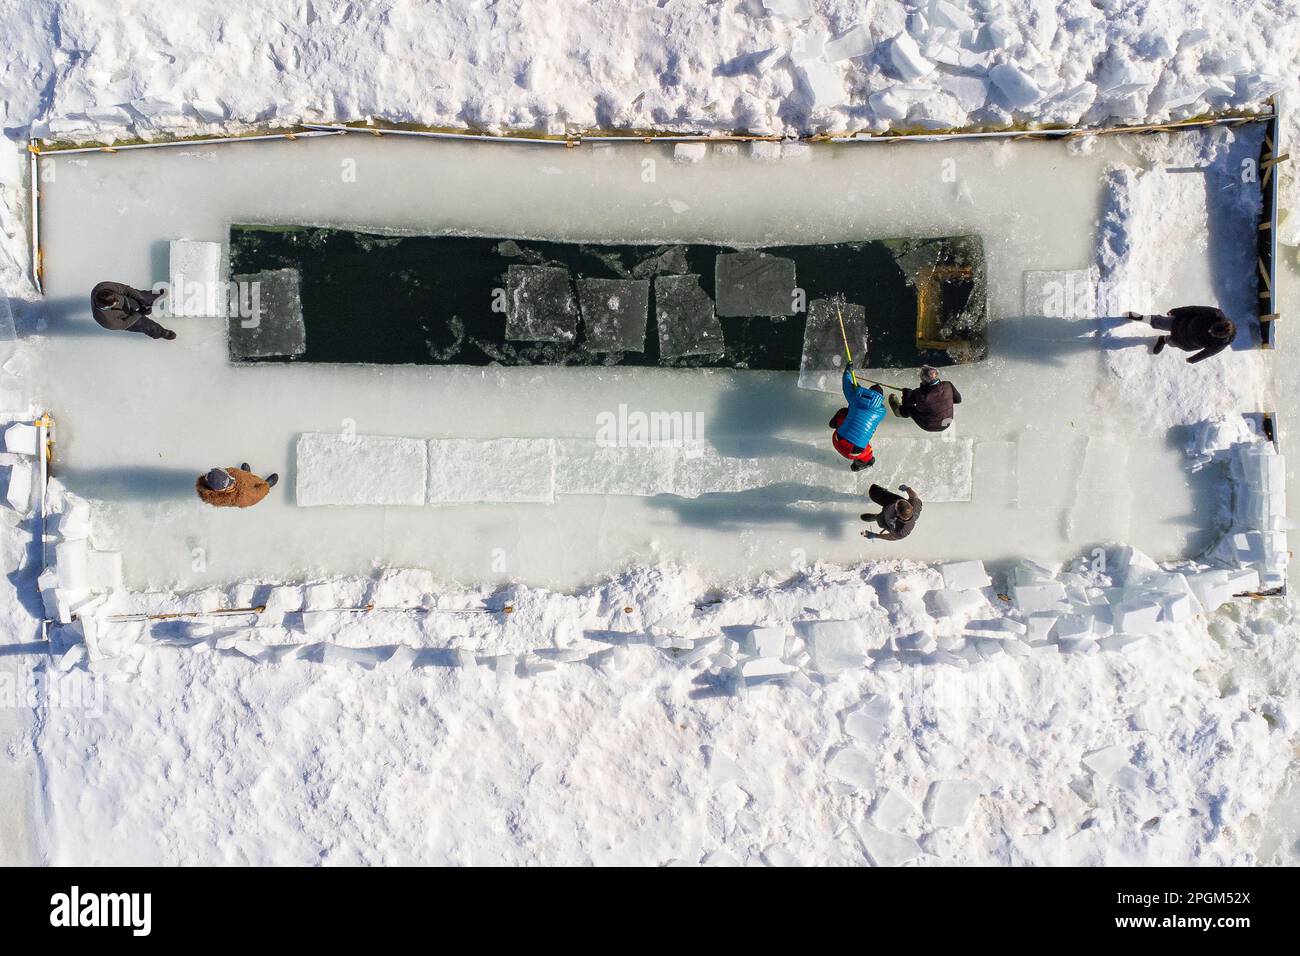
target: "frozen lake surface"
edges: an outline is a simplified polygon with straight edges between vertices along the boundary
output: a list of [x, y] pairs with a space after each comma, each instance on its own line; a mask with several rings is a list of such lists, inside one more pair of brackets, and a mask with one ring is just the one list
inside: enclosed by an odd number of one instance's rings
[[[1108, 380], [1097, 333], [1115, 320], [1026, 316], [1024, 272], [1087, 269], [1093, 262], [1104, 172], [1114, 164], [1145, 167], [1132, 137], [1099, 137], [1086, 152], [1058, 142], [821, 145], [775, 162], [717, 149], [696, 166], [673, 162], [671, 146], [563, 147], [443, 142], [349, 135], [321, 139], [45, 157], [42, 221], [47, 302], [42, 397], [59, 423], [55, 473], [96, 504], [95, 547], [125, 552], [127, 584], [136, 588], [188, 587], [248, 578], [287, 580], [364, 572], [373, 566], [420, 566], [460, 582], [510, 580], [569, 589], [628, 565], [673, 560], [708, 569], [721, 582], [822, 560], [1068, 557], [1103, 541], [1126, 541], [1162, 559], [1195, 554], [1211, 541], [1218, 474], [1187, 471], [1183, 433], [1158, 427]], [[980, 235], [987, 256], [990, 358], [950, 372], [964, 397], [955, 428], [938, 440], [901, 419], [886, 419], [875, 439], [880, 466], [855, 477], [829, 446], [827, 425], [839, 397], [797, 387], [798, 373], [718, 369], [231, 365], [223, 319], [171, 318], [175, 343], [105, 332], [88, 315], [88, 290], [102, 278], [144, 286], [167, 280], [170, 239], [226, 241], [231, 223], [319, 225], [416, 234], [460, 233], [595, 242], [695, 242], [744, 247], [912, 236]], [[409, 438], [444, 467], [430, 504], [301, 505], [297, 450], [303, 435]], [[870, 481], [913, 484], [928, 504], [915, 533], [902, 543], [867, 542], [857, 535]], [[253, 512], [207, 509], [193, 494], [194, 477], [210, 467], [244, 462], [284, 480]], [[701, 425], [687, 448], [593, 448], [603, 421], [659, 412]], [[368, 501], [392, 476], [377, 463], [373, 469], [312, 476], [311, 488]], [[1207, 252], [1190, 248], [1172, 305], [1216, 300]], [[881, 380], [911, 385], [915, 373], [890, 369]]]

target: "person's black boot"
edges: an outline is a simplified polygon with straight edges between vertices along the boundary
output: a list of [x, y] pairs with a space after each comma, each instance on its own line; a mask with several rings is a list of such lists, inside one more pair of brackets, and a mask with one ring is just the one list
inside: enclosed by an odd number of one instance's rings
[[1132, 321], [1143, 321], [1145, 317], [1140, 313], [1132, 311], [1126, 313], [1127, 318]]
[[1152, 354], [1160, 354], [1165, 348], [1167, 341], [1167, 337], [1162, 336], [1157, 339]]
[[251, 472], [251, 469], [249, 463], [245, 462], [240, 464], [240, 469], [247, 472]]
[[178, 337], [175, 332], [171, 330], [166, 330], [162, 336], [163, 339], [169, 341], [174, 340]]
[[857, 472], [874, 466], [875, 462], [874, 458], [866, 462], [860, 461], [854, 461], [850, 467], [852, 472]]
[[266, 477], [266, 481], [269, 487], [275, 487], [278, 482], [279, 478], [278, 474], [274, 473]]

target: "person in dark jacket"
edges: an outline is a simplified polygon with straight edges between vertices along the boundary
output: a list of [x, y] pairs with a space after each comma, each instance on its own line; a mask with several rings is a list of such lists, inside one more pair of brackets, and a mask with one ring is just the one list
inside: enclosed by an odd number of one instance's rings
[[1133, 312], [1127, 313], [1130, 319], [1136, 321], [1147, 321], [1157, 330], [1170, 334], [1158, 337], [1152, 354], [1159, 354], [1167, 343], [1180, 350], [1198, 353], [1186, 359], [1188, 363], [1198, 363], [1219, 353], [1231, 344], [1236, 334], [1236, 325], [1218, 308], [1202, 306], [1190, 306], [1171, 309], [1165, 316], [1146, 316]]
[[164, 293], [138, 290], [122, 283], [104, 281], [99, 283], [93, 288], [91, 297], [93, 317], [97, 323], [106, 329], [117, 331], [129, 331], [144, 334], [154, 339], [175, 340], [176, 333], [165, 328], [150, 317], [152, 306]]
[[941, 379], [939, 371], [932, 366], [922, 366], [920, 370], [920, 386], [915, 389], [903, 388], [901, 399], [893, 395], [889, 396], [889, 405], [897, 416], [911, 419], [922, 429], [929, 432], [941, 432], [950, 427], [954, 417], [954, 406], [961, 403], [962, 397], [954, 385]]
[[904, 484], [899, 486], [900, 491], [906, 492], [907, 498], [889, 491], [881, 486], [874, 484], [868, 489], [871, 500], [883, 509], [877, 514], [864, 513], [860, 516], [863, 521], [877, 523], [883, 530], [879, 532], [863, 531], [862, 536], [868, 539], [898, 541], [910, 535], [922, 511], [923, 503], [915, 490]]
[[278, 475], [273, 473], [264, 479], [252, 473], [248, 463], [243, 463], [239, 467], [215, 468], [196, 479], [196, 492], [202, 501], [215, 507], [228, 507], [245, 508], [253, 506], [265, 498], [269, 492], [278, 482]]
[[883, 392], [880, 386], [865, 387], [857, 384], [850, 364], [842, 374], [842, 390], [848, 405], [838, 411], [828, 424], [832, 431], [832, 443], [837, 452], [851, 461], [850, 469], [855, 472], [874, 465], [874, 453], [870, 442], [879, 424], [886, 414]]

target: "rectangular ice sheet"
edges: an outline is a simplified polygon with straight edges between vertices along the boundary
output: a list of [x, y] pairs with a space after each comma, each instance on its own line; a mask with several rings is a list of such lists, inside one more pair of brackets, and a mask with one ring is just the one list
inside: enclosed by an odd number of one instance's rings
[[255, 358], [289, 357], [303, 354], [306, 349], [306, 333], [300, 297], [300, 276], [296, 269], [287, 268], [234, 277], [240, 285], [240, 308], [228, 317], [229, 352], [231, 360], [237, 362]]
[[868, 334], [865, 315], [865, 307], [841, 302], [837, 315], [836, 302], [828, 299], [818, 299], [809, 303], [798, 386], [806, 389], [838, 393], [841, 389], [841, 379], [846, 362], [844, 351], [844, 335], [841, 331], [839, 316], [843, 317], [844, 327], [855, 362], [860, 367], [865, 367], [868, 357]]
[[506, 337], [511, 340], [569, 342], [576, 338], [578, 313], [570, 282], [568, 269], [562, 267], [511, 265], [507, 271], [507, 322]]
[[[744, 441], [697, 441], [678, 446], [608, 447], [587, 439], [557, 439], [555, 494], [654, 496], [664, 493], [691, 499], [706, 494], [746, 492], [773, 485], [806, 485], [848, 494], [864, 494], [870, 482], [849, 470], [847, 461], [840, 458], [827, 443], [797, 442], [799, 454], [786, 445], [776, 454]], [[891, 487], [904, 482], [914, 485], [925, 501], [967, 501], [971, 498], [973, 447], [971, 439], [951, 441], [926, 438], [896, 439], [881, 447], [877, 464], [867, 478]]]
[[555, 494], [555, 442], [550, 439], [505, 438], [501, 439], [452, 438], [428, 440], [428, 503], [433, 504], [450, 504], [480, 502], [519, 503], [553, 503]]
[[426, 442], [420, 439], [376, 436], [350, 436], [340, 433], [306, 433], [299, 436], [296, 448], [296, 504], [303, 507], [338, 505], [422, 505], [425, 501], [426, 475]]
[[719, 316], [735, 317], [795, 315], [796, 268], [794, 260], [753, 251], [720, 254], [716, 257], [715, 276], [716, 311]]
[[645, 348], [650, 282], [646, 280], [602, 279], [579, 279], [577, 285], [581, 313], [586, 332], [586, 346], [591, 351], [626, 351], [643, 352]]
[[661, 358], [668, 359], [700, 355], [719, 355], [725, 350], [722, 327], [715, 314], [712, 300], [699, 284], [699, 275], [689, 275], [657, 276], [654, 281], [655, 300]]

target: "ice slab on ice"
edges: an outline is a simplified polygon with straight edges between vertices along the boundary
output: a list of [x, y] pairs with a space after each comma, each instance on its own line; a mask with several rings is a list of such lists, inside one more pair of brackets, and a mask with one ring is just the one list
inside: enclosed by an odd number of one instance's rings
[[[252, 291], [250, 295], [240, 293], [241, 307], [227, 317], [230, 359], [235, 362], [259, 358], [297, 356], [306, 352], [306, 334], [300, 297], [300, 276], [296, 269], [286, 268], [234, 277]], [[240, 314], [246, 305], [252, 305], [248, 315]]]
[[426, 442], [418, 439], [375, 436], [351, 436], [339, 433], [305, 433], [299, 437], [296, 448], [296, 505], [303, 507], [338, 505], [422, 505], [425, 501], [426, 477]]
[[169, 248], [169, 291], [164, 303], [171, 315], [196, 317], [224, 315], [226, 306], [225, 290], [221, 280], [221, 244], [217, 242], [186, 240], [171, 240]]
[[587, 349], [594, 351], [625, 351], [644, 352], [645, 346], [650, 282], [646, 280], [602, 279], [581, 279], [577, 282], [579, 303], [586, 334]]
[[905, 825], [915, 813], [915, 807], [908, 799], [896, 790], [887, 787], [878, 797], [871, 812], [873, 822], [883, 830], [894, 831]]
[[713, 302], [700, 285], [698, 274], [682, 275], [659, 275], [654, 280], [655, 301], [661, 358], [670, 359], [698, 355], [717, 355], [725, 351], [722, 327], [715, 314]]
[[727, 317], [735, 317], [793, 315], [795, 310], [796, 271], [793, 259], [748, 251], [717, 254], [715, 264], [716, 315]]
[[459, 438], [455, 439], [433, 439], [428, 442], [428, 500], [430, 504], [447, 504], [477, 502], [523, 503], [530, 502], [553, 503], [556, 489], [555, 471], [556, 442], [550, 439], [525, 439], [515, 438], [493, 439]]
[[846, 362], [844, 351], [844, 338], [839, 325], [842, 316], [850, 347], [858, 365], [866, 364], [868, 353], [868, 337], [864, 306], [842, 303], [826, 299], [817, 299], [809, 303], [798, 383], [800, 388], [836, 393], [841, 392], [841, 379]]
[[557, 439], [555, 443], [555, 490], [559, 494], [652, 496], [675, 493], [679, 458], [686, 454], [686, 449], [663, 445], [637, 446], [610, 446], [588, 439]]
[[1079, 319], [1092, 317], [1095, 313], [1092, 278], [1090, 270], [1037, 271], [1025, 271], [1023, 277], [1023, 309], [1026, 316]]
[[569, 342], [576, 338], [578, 311], [569, 280], [569, 271], [564, 267], [520, 265], [510, 265], [507, 271], [507, 312], [506, 337], [511, 340]]
[[21, 514], [25, 514], [29, 511], [31, 504], [33, 482], [31, 466], [26, 463], [20, 462], [8, 467], [5, 488], [5, 499], [11, 508]]

